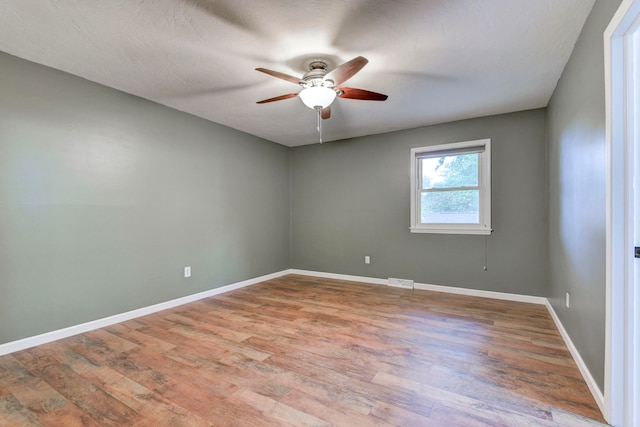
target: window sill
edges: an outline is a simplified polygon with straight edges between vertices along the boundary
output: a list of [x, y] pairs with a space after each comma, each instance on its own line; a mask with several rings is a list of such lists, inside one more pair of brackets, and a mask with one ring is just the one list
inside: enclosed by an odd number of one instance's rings
[[415, 233], [456, 234], [479, 235], [489, 235], [494, 231], [490, 228], [467, 228], [459, 227], [455, 228], [441, 227], [410, 227], [410, 233]]

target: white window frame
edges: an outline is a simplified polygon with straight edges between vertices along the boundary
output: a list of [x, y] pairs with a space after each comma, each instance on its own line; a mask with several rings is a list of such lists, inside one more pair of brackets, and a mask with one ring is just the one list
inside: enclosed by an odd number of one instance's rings
[[[411, 149], [410, 169], [411, 173], [411, 217], [410, 232], [415, 233], [471, 234], [488, 235], [492, 233], [491, 222], [491, 139], [486, 139], [476, 140], [422, 147]], [[426, 154], [435, 152], [459, 154], [460, 150], [480, 149], [478, 166], [479, 172], [479, 224], [468, 224], [420, 223], [420, 199], [421, 191], [418, 162], [420, 158]]]

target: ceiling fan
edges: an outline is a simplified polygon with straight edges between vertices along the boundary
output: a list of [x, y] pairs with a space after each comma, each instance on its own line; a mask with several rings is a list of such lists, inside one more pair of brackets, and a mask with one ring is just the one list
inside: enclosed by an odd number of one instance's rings
[[322, 142], [321, 129], [321, 119], [329, 119], [331, 115], [331, 105], [336, 97], [361, 100], [380, 101], [386, 100], [389, 96], [382, 94], [362, 89], [340, 86], [362, 69], [369, 62], [366, 58], [359, 56], [329, 71], [327, 70], [328, 66], [326, 61], [319, 59], [311, 61], [309, 65], [309, 71], [300, 78], [276, 71], [263, 68], [256, 68], [256, 70], [281, 79], [300, 85], [303, 89], [300, 91], [258, 101], [257, 104], [261, 104], [293, 98], [298, 96], [306, 106], [317, 111], [318, 115], [318, 130], [320, 134], [320, 142]]

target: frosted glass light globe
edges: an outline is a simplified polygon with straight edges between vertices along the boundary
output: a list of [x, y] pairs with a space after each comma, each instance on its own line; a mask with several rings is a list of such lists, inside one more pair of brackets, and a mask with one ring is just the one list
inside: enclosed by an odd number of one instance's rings
[[314, 110], [317, 107], [325, 108], [330, 105], [334, 100], [336, 96], [336, 92], [332, 89], [326, 87], [320, 86], [314, 86], [303, 89], [299, 94], [299, 97], [306, 106]]

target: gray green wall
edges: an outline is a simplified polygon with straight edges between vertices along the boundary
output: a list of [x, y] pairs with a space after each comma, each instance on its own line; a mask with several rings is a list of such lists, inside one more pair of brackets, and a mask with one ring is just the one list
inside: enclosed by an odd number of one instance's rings
[[[289, 267], [289, 150], [285, 147], [47, 68], [0, 53], [0, 344], [282, 270]], [[183, 266], [191, 265], [193, 277], [183, 279]]]
[[[292, 268], [382, 278], [395, 277], [413, 280], [417, 282], [530, 295], [545, 296], [547, 292], [547, 245], [546, 157], [545, 110], [541, 109], [463, 121], [329, 143], [298, 147], [292, 150]], [[413, 234], [409, 232], [410, 212], [410, 148], [482, 138], [492, 138], [492, 218], [494, 233], [490, 236], [430, 234]], [[364, 255], [371, 255], [371, 265], [364, 265]], [[485, 242], [488, 271], [484, 271], [485, 259]]]
[[[597, 0], [554, 93], [548, 108], [549, 210], [550, 301], [601, 390], [604, 384], [605, 312], [605, 249], [606, 229], [605, 214], [606, 192], [605, 112], [603, 33], [621, 0]], [[566, 291], [570, 293], [571, 302], [569, 310], [564, 305]]]

